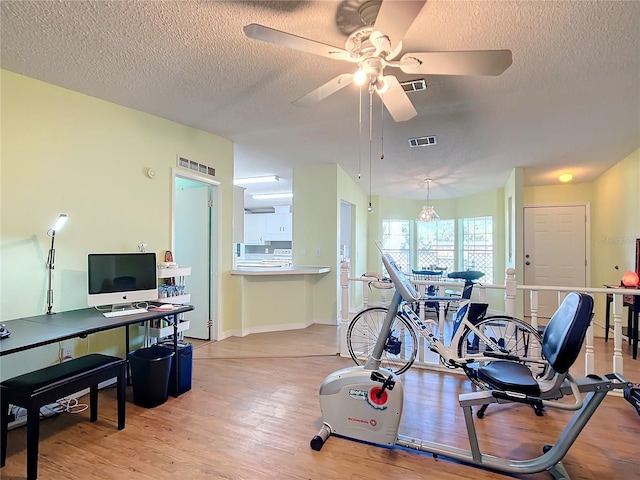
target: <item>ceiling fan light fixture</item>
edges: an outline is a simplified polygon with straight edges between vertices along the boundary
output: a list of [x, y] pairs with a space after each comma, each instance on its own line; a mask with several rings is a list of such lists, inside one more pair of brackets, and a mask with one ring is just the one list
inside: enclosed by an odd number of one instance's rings
[[367, 75], [362, 69], [358, 69], [356, 73], [354, 74], [353, 79], [354, 83], [359, 86], [363, 86], [366, 81], [368, 76]]
[[390, 83], [383, 77], [379, 77], [376, 82], [376, 88], [378, 92], [379, 93], [385, 93], [390, 87]]

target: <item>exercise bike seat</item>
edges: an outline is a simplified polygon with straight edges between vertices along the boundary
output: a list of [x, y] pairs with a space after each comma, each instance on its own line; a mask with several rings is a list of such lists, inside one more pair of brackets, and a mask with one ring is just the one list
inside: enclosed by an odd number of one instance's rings
[[484, 276], [484, 272], [471, 270], [461, 271], [452, 272], [448, 274], [448, 278], [465, 280], [466, 281], [474, 281], [479, 279]]

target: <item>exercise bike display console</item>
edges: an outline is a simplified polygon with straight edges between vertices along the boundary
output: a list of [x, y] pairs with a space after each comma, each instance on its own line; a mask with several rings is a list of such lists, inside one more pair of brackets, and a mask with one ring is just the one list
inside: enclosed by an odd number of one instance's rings
[[[463, 394], [459, 395], [459, 404], [463, 409], [470, 450], [403, 436], [398, 433], [403, 407], [403, 390], [401, 381], [390, 371], [380, 367], [380, 358], [383, 351], [386, 335], [379, 335], [374, 348], [365, 365], [341, 369], [327, 376], [320, 387], [319, 396], [324, 425], [310, 443], [312, 449], [319, 451], [330, 435], [334, 435], [388, 447], [398, 446], [443, 456], [466, 463], [472, 466], [513, 474], [526, 474], [549, 471], [555, 480], [566, 480], [570, 478], [561, 461], [597, 408], [609, 392], [615, 389], [631, 388], [632, 383], [616, 374], [591, 375], [575, 381], [569, 374], [559, 388], [559, 396], [572, 395], [576, 398], [575, 407], [564, 409], [575, 411], [554, 445], [541, 448], [541, 456], [532, 459], [518, 460], [489, 455], [481, 452], [474, 423], [472, 408], [497, 403], [540, 401], [552, 407], [553, 403], [543, 399], [532, 399], [490, 390]], [[396, 265], [390, 255], [383, 250], [380, 243], [375, 242], [382, 254], [382, 261], [395, 287], [395, 292], [381, 330], [388, 331], [398, 307], [403, 299], [411, 302], [418, 297], [413, 287]], [[591, 312], [587, 315], [582, 312], [573, 318], [568, 330], [574, 328], [586, 330], [591, 320]], [[559, 356], [563, 352], [553, 352], [553, 356]], [[565, 322], [566, 318], [557, 318], [561, 322]], [[584, 400], [581, 393], [586, 393]]]

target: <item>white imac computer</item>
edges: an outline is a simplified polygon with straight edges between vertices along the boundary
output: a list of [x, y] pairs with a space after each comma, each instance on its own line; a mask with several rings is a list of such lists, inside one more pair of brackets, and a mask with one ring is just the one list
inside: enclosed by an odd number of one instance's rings
[[155, 253], [93, 253], [88, 255], [88, 288], [87, 301], [89, 306], [112, 306], [128, 304], [134, 305], [138, 302], [152, 301], [158, 298], [157, 285], [156, 257]]

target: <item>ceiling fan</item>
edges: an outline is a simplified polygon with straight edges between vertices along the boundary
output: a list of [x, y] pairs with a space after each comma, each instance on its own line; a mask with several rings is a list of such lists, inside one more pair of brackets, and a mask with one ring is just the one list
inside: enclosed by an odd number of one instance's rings
[[385, 67], [399, 68], [403, 73], [429, 75], [501, 75], [512, 63], [511, 50], [462, 51], [405, 53], [399, 60], [394, 60], [402, 51], [402, 39], [425, 4], [427, 0], [397, 1], [368, 0], [359, 7], [360, 18], [367, 26], [358, 29], [349, 35], [343, 49], [253, 23], [243, 27], [245, 35], [250, 38], [277, 44], [308, 53], [357, 64], [358, 68], [354, 73], [341, 74], [292, 103], [299, 106], [307, 106], [320, 101], [352, 83], [360, 85], [368, 84], [369, 91], [377, 93], [395, 121], [402, 122], [412, 118], [418, 114], [395, 75], [384, 75]]

